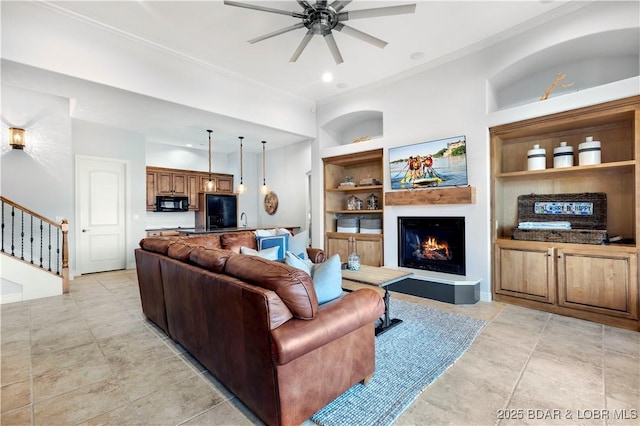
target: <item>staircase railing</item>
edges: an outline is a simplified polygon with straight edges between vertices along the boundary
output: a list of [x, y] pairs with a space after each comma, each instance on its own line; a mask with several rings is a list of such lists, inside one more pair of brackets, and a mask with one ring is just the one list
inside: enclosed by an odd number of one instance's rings
[[22, 206], [0, 195], [0, 201], [2, 220], [0, 234], [1, 246], [0, 251], [33, 266], [62, 277], [63, 283], [63, 293], [69, 293], [69, 274], [68, 259], [69, 255], [68, 242], [68, 219], [62, 219], [61, 223], [57, 223]]

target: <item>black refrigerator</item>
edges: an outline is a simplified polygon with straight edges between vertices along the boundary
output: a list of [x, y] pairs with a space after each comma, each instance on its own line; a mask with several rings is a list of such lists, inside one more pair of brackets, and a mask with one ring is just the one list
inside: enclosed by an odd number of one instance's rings
[[210, 230], [220, 228], [224, 228], [237, 227], [237, 196], [234, 194], [201, 194], [201, 208], [197, 217], [197, 226]]

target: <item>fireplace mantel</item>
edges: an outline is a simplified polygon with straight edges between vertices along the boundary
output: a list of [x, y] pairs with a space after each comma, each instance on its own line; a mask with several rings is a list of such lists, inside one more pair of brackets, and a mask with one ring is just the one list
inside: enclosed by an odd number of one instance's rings
[[429, 189], [419, 189], [385, 192], [384, 203], [389, 206], [400, 205], [419, 205], [442, 204], [475, 204], [475, 187], [469, 186], [464, 187], [439, 188]]

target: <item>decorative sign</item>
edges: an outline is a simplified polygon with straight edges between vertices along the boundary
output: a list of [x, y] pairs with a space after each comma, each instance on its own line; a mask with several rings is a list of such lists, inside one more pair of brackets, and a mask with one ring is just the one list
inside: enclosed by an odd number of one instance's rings
[[534, 202], [534, 213], [542, 215], [579, 215], [583, 216], [588, 215], [593, 215], [593, 203], [589, 202]]

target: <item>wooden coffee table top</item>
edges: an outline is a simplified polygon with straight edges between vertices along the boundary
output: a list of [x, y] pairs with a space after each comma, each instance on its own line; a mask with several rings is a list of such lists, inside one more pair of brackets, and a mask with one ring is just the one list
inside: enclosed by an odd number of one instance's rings
[[341, 271], [343, 279], [360, 283], [381, 287], [385, 287], [411, 275], [413, 273], [394, 269], [365, 265], [361, 265], [360, 269], [355, 271], [346, 269]]

